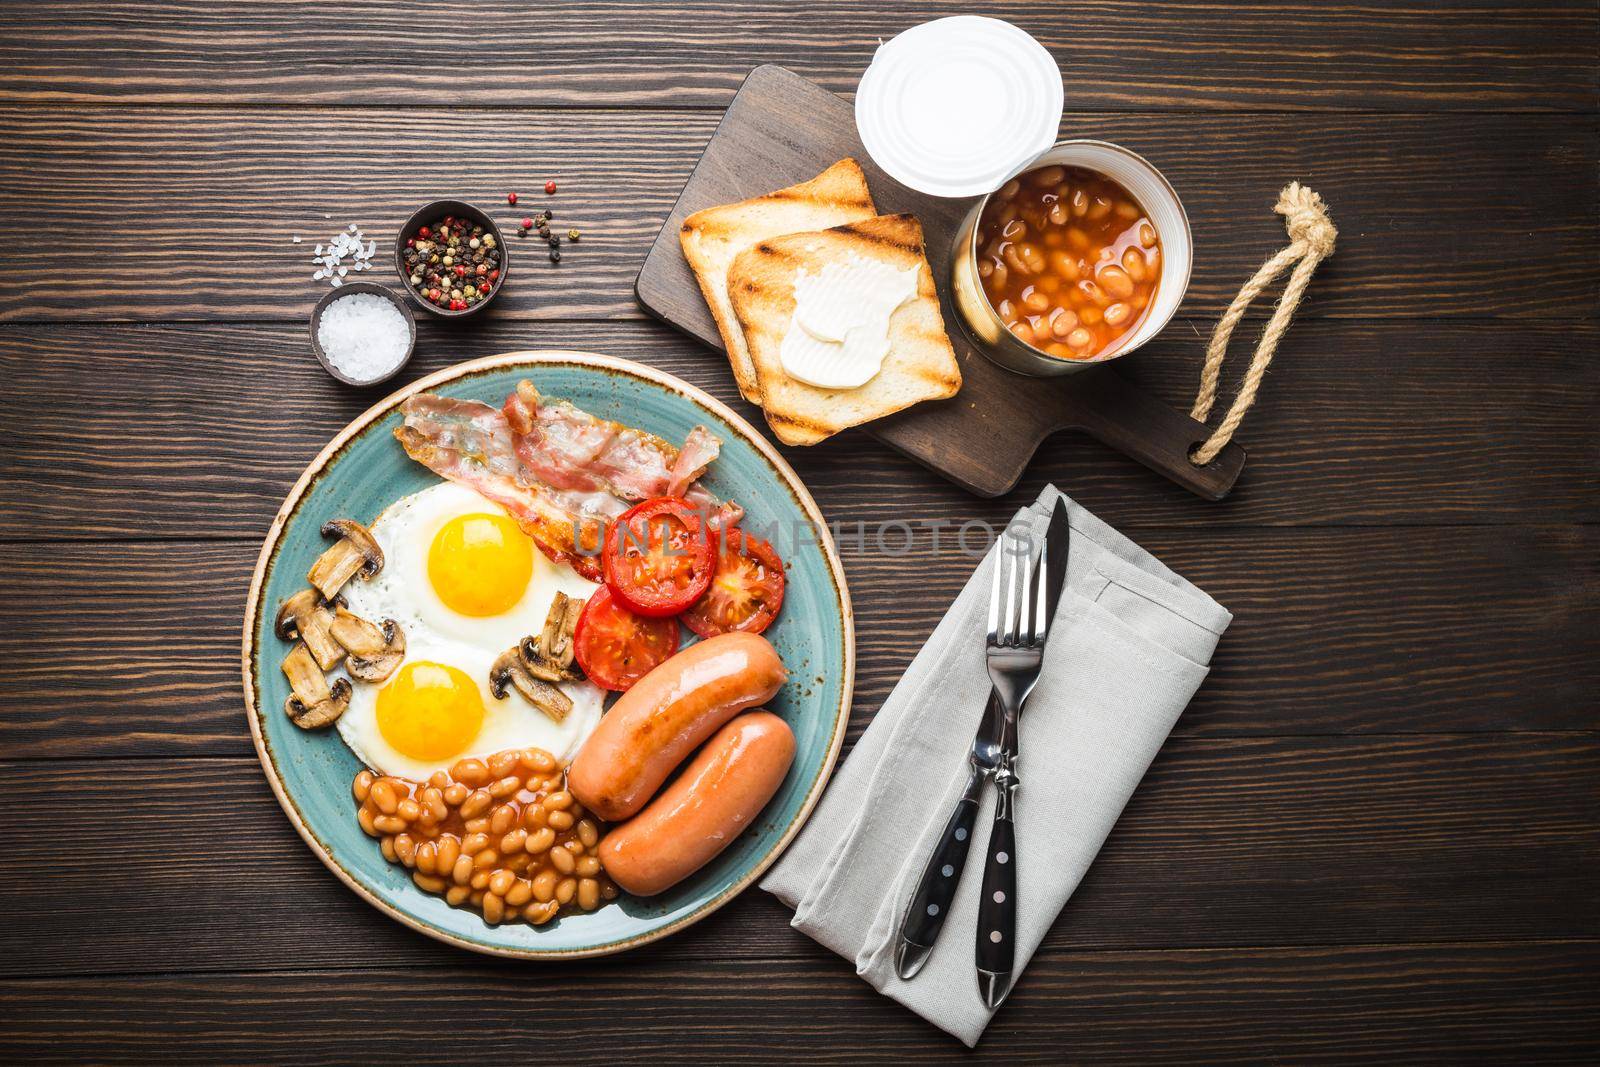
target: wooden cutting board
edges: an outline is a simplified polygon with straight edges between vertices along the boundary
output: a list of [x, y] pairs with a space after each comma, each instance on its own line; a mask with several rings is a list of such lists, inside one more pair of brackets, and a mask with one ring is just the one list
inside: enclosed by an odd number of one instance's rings
[[960, 362], [964, 386], [954, 398], [919, 405], [861, 428], [976, 494], [997, 497], [1013, 487], [1042, 441], [1055, 431], [1077, 428], [1208, 499], [1220, 500], [1232, 487], [1245, 461], [1244, 450], [1231, 443], [1210, 465], [1195, 466], [1188, 451], [1209, 436], [1206, 427], [1130, 385], [1108, 365], [1057, 378], [1024, 377], [1003, 369], [980, 354], [962, 330], [948, 296], [953, 234], [974, 201], [930, 197], [903, 187], [876, 168], [856, 135], [852, 104], [779, 65], [754, 68], [731, 103], [651, 249], [636, 281], [637, 299], [647, 311], [723, 353], [718, 330], [681, 250], [678, 235], [683, 218], [703, 208], [738, 201], [806, 180], [847, 155], [860, 161], [874, 200], [881, 213], [911, 212], [923, 222], [929, 262], [940, 293], [945, 326]]

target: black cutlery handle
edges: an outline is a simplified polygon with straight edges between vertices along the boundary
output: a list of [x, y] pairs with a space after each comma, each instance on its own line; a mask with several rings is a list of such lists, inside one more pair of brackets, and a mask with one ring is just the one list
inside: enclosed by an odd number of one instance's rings
[[1008, 766], [1003, 766], [996, 777], [998, 797], [979, 903], [975, 956], [978, 968], [994, 974], [1007, 975], [1013, 970], [1016, 908], [1016, 851], [1012, 799], [1018, 781]]
[[965, 864], [978, 811], [983, 778], [974, 771], [963, 796], [952, 813], [922, 874], [901, 928], [901, 938], [923, 947], [933, 946], [950, 909]]

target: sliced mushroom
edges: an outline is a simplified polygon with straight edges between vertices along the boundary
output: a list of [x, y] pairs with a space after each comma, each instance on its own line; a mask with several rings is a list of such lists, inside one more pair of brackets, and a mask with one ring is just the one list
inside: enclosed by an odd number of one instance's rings
[[550, 682], [570, 682], [580, 680], [583, 676], [575, 664], [567, 667], [561, 667], [544, 658], [541, 649], [541, 636], [531, 636], [523, 639], [517, 650], [524, 667], [533, 677]]
[[332, 607], [314, 590], [306, 587], [284, 601], [277, 616], [275, 628], [278, 636], [288, 641], [303, 640], [320, 668], [325, 671], [334, 667], [345, 656], [345, 651], [328, 631], [334, 617]]
[[304, 643], [297, 643], [285, 657], [282, 668], [293, 689], [285, 704], [285, 711], [296, 726], [305, 729], [318, 729], [332, 724], [342, 715], [348, 706], [352, 690], [348, 680], [340, 678], [330, 687], [322, 670]]
[[340, 606], [337, 610], [330, 626], [331, 637], [348, 653], [346, 668], [354, 678], [368, 682], [381, 682], [391, 676], [403, 660], [406, 647], [404, 633], [394, 619], [385, 619], [380, 627]]
[[574, 661], [574, 645], [573, 638], [577, 621], [585, 602], [558, 591], [555, 595], [540, 638], [539, 647], [542, 659], [556, 668], [569, 668]]
[[320, 591], [325, 599], [332, 600], [348, 580], [358, 574], [365, 580], [377, 575], [384, 565], [383, 552], [367, 528], [354, 520], [334, 518], [320, 528], [324, 537], [337, 538], [337, 542], [320, 555], [308, 573], [308, 582]]
[[519, 650], [525, 669], [536, 678], [551, 682], [575, 681], [582, 677], [574, 662], [574, 631], [585, 602], [557, 591], [541, 635], [527, 637], [520, 643]]
[[489, 679], [491, 692], [498, 699], [505, 699], [512, 687], [554, 722], [561, 723], [570, 712], [574, 703], [569, 696], [548, 682], [533, 675], [522, 658], [520, 648], [512, 648], [501, 654], [492, 665]]

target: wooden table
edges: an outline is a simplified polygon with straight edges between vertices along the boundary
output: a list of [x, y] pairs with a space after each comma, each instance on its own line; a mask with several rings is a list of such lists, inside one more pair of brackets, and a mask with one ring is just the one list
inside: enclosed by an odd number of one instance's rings
[[[849, 965], [791, 930], [778, 903], [755, 891], [683, 935], [619, 958], [548, 968], [482, 959], [430, 941], [381, 916], [332, 879], [290, 829], [261, 776], [245, 730], [236, 657], [247, 576], [272, 513], [303, 464], [377, 394], [340, 388], [311, 359], [312, 246], [355, 220], [383, 244], [417, 204], [449, 194], [492, 206], [511, 188], [585, 234], [558, 269], [526, 255], [499, 307], [470, 329], [421, 324], [412, 376], [501, 349], [571, 346], [636, 358], [737, 400], [726, 366], [636, 310], [629, 287], [647, 245], [745, 72], [772, 60], [849, 94], [879, 38], [964, 4], [809, 4], [302, 4], [172, 1], [156, 4], [30, 3], [0, 7], [0, 201], [9, 260], [0, 289], [0, 808], [8, 823], [0, 939], [0, 1060], [485, 1062], [512, 1055], [547, 1062], [963, 1059], [961, 1046], [856, 980]], [[1001, 519], [1052, 480], [1236, 612], [1208, 680], [976, 1055], [1003, 1061], [1590, 1060], [1600, 1043], [1600, 494], [1597, 487], [1600, 20], [1593, 1], [1259, 4], [1118, 3], [988, 3], [1050, 46], [1068, 81], [1066, 132], [1121, 141], [1159, 162], [1185, 196], [1197, 234], [1196, 280], [1178, 320], [1128, 370], [1175, 405], [1188, 406], [1204, 338], [1231, 293], [1284, 235], [1269, 208], [1280, 185], [1299, 178], [1326, 196], [1341, 233], [1241, 435], [1250, 463], [1230, 500], [1208, 505], [1082, 438], [1055, 438], [1006, 499], [974, 499], [857, 433], [788, 456], [835, 521]], [[970, 569], [949, 538], [932, 558], [891, 558], [844, 544], [858, 615], [860, 667], [851, 739], [859, 735]]]

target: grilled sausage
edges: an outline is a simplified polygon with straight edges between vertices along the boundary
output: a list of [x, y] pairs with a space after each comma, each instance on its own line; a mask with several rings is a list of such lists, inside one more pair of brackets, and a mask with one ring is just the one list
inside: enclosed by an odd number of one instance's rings
[[775, 648], [762, 636], [737, 632], [712, 637], [686, 648], [647, 674], [619, 698], [579, 751], [568, 772], [568, 789], [589, 809], [606, 821], [622, 821], [640, 810], [671, 773], [705, 739], [740, 712], [768, 701], [788, 676]]
[[795, 735], [782, 719], [764, 710], [739, 715], [720, 730], [685, 769], [684, 773], [631, 820], [611, 830], [599, 846], [599, 858], [608, 876], [622, 889], [637, 896], [650, 896], [665, 891], [709, 862], [737, 838], [772, 798], [784, 779], [795, 753]]

